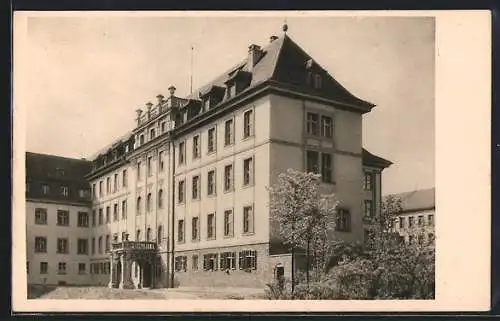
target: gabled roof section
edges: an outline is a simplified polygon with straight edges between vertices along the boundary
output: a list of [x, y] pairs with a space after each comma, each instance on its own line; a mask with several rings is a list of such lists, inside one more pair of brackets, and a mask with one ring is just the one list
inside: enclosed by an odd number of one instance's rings
[[[429, 189], [425, 189], [408, 192], [397, 194], [392, 194], [391, 196], [401, 199], [402, 207], [404, 212], [412, 212], [422, 210], [435, 209], [435, 188], [431, 188]], [[387, 196], [384, 197], [387, 198]]]
[[363, 165], [367, 166], [371, 166], [379, 168], [386, 168], [393, 164], [392, 162], [381, 157], [375, 155], [363, 148], [362, 151], [362, 159]]
[[[212, 86], [226, 87], [225, 82], [241, 71], [251, 72], [251, 77], [250, 88], [267, 81], [273, 81], [297, 87], [302, 89], [310, 94], [314, 94], [326, 98], [356, 107], [369, 112], [375, 105], [360, 99], [353, 95], [336, 80], [324, 69], [320, 67], [322, 79], [322, 90], [311, 90], [310, 86], [306, 86], [307, 76], [307, 62], [314, 59], [309, 55], [292, 40], [288, 35], [284, 34], [261, 49], [262, 51], [262, 56], [252, 68], [248, 65], [248, 57], [205, 85], [195, 91], [185, 98], [197, 99], [200, 92], [205, 94]], [[318, 66], [315, 62], [314, 66]]]

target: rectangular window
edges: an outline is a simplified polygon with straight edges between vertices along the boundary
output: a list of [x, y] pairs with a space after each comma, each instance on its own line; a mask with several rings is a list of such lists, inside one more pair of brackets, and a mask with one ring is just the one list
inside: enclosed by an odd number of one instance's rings
[[400, 217], [399, 220], [399, 228], [402, 229], [405, 227], [405, 219], [404, 217]]
[[192, 270], [198, 270], [199, 266], [198, 261], [199, 260], [198, 255], [192, 255]]
[[59, 262], [58, 265], [58, 274], [66, 274], [66, 263], [64, 262]]
[[86, 274], [86, 264], [84, 263], [78, 263], [78, 273], [81, 274]]
[[36, 208], [35, 211], [35, 224], [40, 225], [46, 225], [47, 223], [47, 209], [43, 208]]
[[224, 145], [227, 146], [234, 144], [233, 143], [234, 139], [233, 130], [234, 132], [233, 123], [233, 119], [230, 119], [225, 122]]
[[104, 181], [100, 181], [99, 184], [99, 196], [102, 197], [104, 195], [103, 182]]
[[229, 236], [233, 236], [234, 230], [233, 211], [231, 210], [227, 210], [225, 211], [224, 212], [224, 236], [228, 237]]
[[179, 181], [178, 184], [178, 203], [184, 203], [185, 199], [185, 194], [184, 196], [185, 190], [185, 182], [183, 181]]
[[321, 136], [328, 138], [334, 137], [333, 136], [333, 121], [331, 117], [323, 116], [321, 118]]
[[239, 254], [239, 269], [242, 270], [256, 270], [257, 268], [257, 251], [253, 250], [247, 250], [245, 251], [241, 251]]
[[48, 185], [44, 184], [42, 186], [42, 194], [44, 195], [48, 195], [50, 191], [50, 189]]
[[243, 184], [244, 186], [253, 184], [253, 176], [254, 178], [253, 171], [254, 173], [253, 164], [253, 158], [249, 158], [244, 160], [243, 169]]
[[408, 216], [408, 227], [410, 228], [414, 227], [414, 217], [410, 216], [409, 218]]
[[109, 176], [106, 180], [106, 190], [107, 194], [110, 194], [111, 192], [111, 179]]
[[164, 171], [164, 153], [165, 152], [161, 151], [159, 153], [159, 171], [162, 172]]
[[93, 210], [92, 213], [92, 226], [96, 226], [97, 220], [96, 214], [96, 210]]
[[193, 176], [192, 181], [192, 199], [196, 200], [199, 199], [200, 195], [199, 189], [200, 187], [200, 177], [198, 176]]
[[338, 231], [349, 232], [351, 229], [351, 215], [349, 210], [345, 209], [339, 209], [337, 212], [336, 228]]
[[424, 216], [420, 215], [419, 217], [418, 215], [418, 226], [420, 227], [424, 226]]
[[101, 255], [103, 250], [102, 243], [102, 236], [100, 236], [98, 240], [98, 251]]
[[110, 235], [106, 235], [105, 240], [105, 250], [107, 253], [110, 249]]
[[184, 233], [185, 231], [184, 220], [179, 220], [178, 223], [178, 241], [179, 243], [184, 242]]
[[69, 243], [67, 238], [58, 238], [57, 241], [57, 253], [63, 254], [67, 254], [69, 250], [68, 248], [69, 246], [68, 242]]
[[364, 175], [364, 190], [369, 191], [371, 191], [373, 186], [373, 174], [368, 172], [365, 172]]
[[207, 179], [207, 195], [215, 195], [216, 193], [216, 181], [215, 170], [212, 170], [208, 172]]
[[195, 135], [193, 138], [193, 159], [199, 158], [200, 156], [200, 135]]
[[97, 196], [96, 191], [96, 184], [94, 184], [96, 183], [92, 184], [92, 197], [94, 200]]
[[178, 272], [186, 272], [187, 270], [187, 256], [178, 256], [176, 257], [175, 258], [175, 271]]
[[180, 164], [184, 164], [185, 162], [185, 142], [180, 142], [179, 145], [179, 150], [178, 163]]
[[162, 122], [161, 125], [161, 133], [165, 133], [166, 126], [166, 122]]
[[220, 265], [219, 265], [221, 270], [235, 270], [236, 268], [236, 252], [224, 252], [220, 254]]
[[126, 219], [127, 217], [127, 202], [128, 201], [124, 200], [122, 202], [122, 219]]
[[372, 200], [365, 200], [364, 203], [364, 216], [367, 217], [372, 217], [373, 215], [373, 204]]
[[48, 274], [48, 262], [40, 262], [40, 274]]
[[314, 113], [307, 113], [307, 133], [308, 135], [317, 136], [319, 135], [319, 115]]
[[57, 225], [60, 226], [69, 226], [69, 211], [63, 210], [58, 210], [57, 213]]
[[433, 226], [434, 224], [434, 215], [430, 214], [428, 216], [428, 224], [429, 226]]
[[207, 150], [208, 153], [211, 153], [215, 151], [216, 147], [216, 131], [215, 126], [214, 128], [210, 128], [208, 131]]
[[45, 237], [35, 237], [35, 252], [38, 253], [46, 253], [47, 251], [47, 238]]
[[83, 254], [87, 255], [88, 253], [88, 239], [78, 239], [77, 242], [77, 254]]
[[245, 206], [243, 209], [243, 233], [254, 233], [253, 211], [253, 206]]
[[89, 216], [87, 212], [78, 212], [78, 227], [89, 227]]
[[118, 221], [119, 216], [118, 215], [118, 205], [116, 202], [113, 206], [113, 221]]
[[91, 254], [95, 254], [95, 240], [96, 242], [95, 238], [92, 238], [91, 245]]
[[150, 140], [151, 140], [155, 138], [155, 130], [153, 127], [150, 131]]
[[137, 180], [140, 180], [141, 178], [141, 162], [137, 162], [136, 170], [137, 172]]
[[126, 169], [122, 171], [122, 185], [123, 187], [127, 187], [127, 171]]
[[147, 175], [150, 176], [152, 175], [152, 157], [148, 157], [147, 160]]
[[214, 271], [218, 269], [217, 262], [217, 254], [215, 253], [208, 253], [210, 254], [205, 254], [203, 257], [204, 260], [203, 265], [203, 270], [206, 271]]
[[249, 110], [244, 113], [244, 121], [243, 138], [246, 138], [252, 135], [253, 135], [253, 110]]
[[60, 187], [61, 195], [67, 197], [69, 194], [69, 188], [66, 186], [62, 186]]
[[331, 183], [332, 181], [332, 163], [331, 156], [330, 154], [322, 153], [322, 161], [321, 166], [322, 170], [321, 171], [322, 181], [327, 183]]
[[86, 189], [79, 189], [78, 194], [80, 199], [81, 198], [87, 198], [88, 196], [89, 191]]
[[119, 187], [118, 180], [118, 175], [116, 172], [114, 175], [113, 188], [113, 192], [117, 192], [118, 190], [118, 185]]
[[308, 151], [306, 152], [307, 162], [306, 161], [307, 168], [307, 172], [310, 173], [314, 173], [318, 174], [319, 172], [319, 153], [315, 151]]
[[108, 205], [106, 208], [106, 222], [107, 224], [110, 223], [110, 208]]
[[210, 239], [215, 239], [216, 237], [216, 230], [215, 213], [210, 213], [212, 214], [208, 214], [207, 219], [207, 238]]
[[233, 166], [231, 163], [230, 165], [226, 165], [224, 169], [224, 190], [225, 192], [232, 191], [233, 189]]
[[199, 240], [199, 218], [197, 217], [193, 217], [192, 220], [192, 240]]
[[103, 218], [103, 209], [101, 208], [99, 208], [99, 225], [102, 225], [104, 223]]

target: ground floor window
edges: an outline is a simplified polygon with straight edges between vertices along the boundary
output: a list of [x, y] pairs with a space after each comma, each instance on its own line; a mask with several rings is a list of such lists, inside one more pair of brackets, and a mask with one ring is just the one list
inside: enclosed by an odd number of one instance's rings
[[205, 254], [204, 256], [203, 269], [206, 271], [213, 271], [218, 269], [217, 264], [217, 253], [211, 253], [209, 254]]
[[250, 269], [255, 270], [257, 267], [257, 251], [253, 250], [247, 250], [245, 251], [241, 251], [239, 254], [239, 269], [243, 269], [246, 270]]
[[223, 270], [232, 269], [236, 269], [236, 252], [225, 252], [220, 254], [220, 269]]
[[184, 273], [187, 269], [187, 256], [177, 256], [175, 259], [175, 271], [178, 272], [184, 271]]
[[85, 274], [86, 272], [86, 264], [84, 263], [79, 263], [78, 266], [78, 270], [79, 274]]
[[193, 255], [192, 258], [192, 269], [194, 270], [198, 270], [198, 255]]
[[59, 262], [58, 267], [58, 274], [66, 274], [66, 263], [64, 262]]

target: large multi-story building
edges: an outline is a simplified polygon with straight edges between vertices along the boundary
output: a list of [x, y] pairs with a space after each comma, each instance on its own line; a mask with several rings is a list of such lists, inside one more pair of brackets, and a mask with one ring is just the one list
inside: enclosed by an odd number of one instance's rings
[[422, 244], [425, 242], [433, 242], [435, 237], [435, 188], [432, 188], [391, 195], [401, 201], [402, 210], [394, 224], [394, 231], [399, 233], [407, 244]]
[[272, 278], [276, 266], [284, 267], [285, 276], [291, 273], [291, 258], [270, 221], [268, 186], [272, 185], [279, 173], [289, 168], [320, 173], [325, 191], [334, 192], [341, 203], [337, 223], [337, 235], [348, 241], [362, 241], [364, 236], [363, 216], [376, 214], [380, 207], [381, 171], [391, 163], [362, 149], [362, 117], [375, 106], [352, 95], [295, 43], [285, 32], [281, 37], [272, 36], [265, 48], [251, 44], [246, 58], [211, 82], [185, 97], [178, 97], [174, 85], [169, 88], [167, 97], [158, 94], [156, 103], [147, 103], [145, 110], [137, 109], [136, 126], [126, 135], [102, 150], [92, 161], [92, 168], [85, 178], [90, 182], [92, 198], [89, 243], [89, 283], [125, 288], [170, 286], [174, 285], [237, 286], [262, 286]]
[[89, 239], [91, 232], [89, 228], [89, 207], [91, 203], [89, 185], [83, 176], [90, 171], [91, 162], [87, 161], [27, 152], [26, 157], [26, 221], [27, 243], [27, 264], [28, 282], [34, 284], [88, 284], [89, 254]]

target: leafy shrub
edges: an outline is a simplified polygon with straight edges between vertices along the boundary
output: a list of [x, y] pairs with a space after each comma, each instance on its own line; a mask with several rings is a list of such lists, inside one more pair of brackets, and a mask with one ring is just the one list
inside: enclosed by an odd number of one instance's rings
[[274, 282], [268, 283], [266, 284], [265, 295], [266, 298], [270, 300], [291, 300], [292, 298], [291, 286], [291, 282], [287, 280], [285, 280], [281, 283], [275, 280], [272, 281]]

